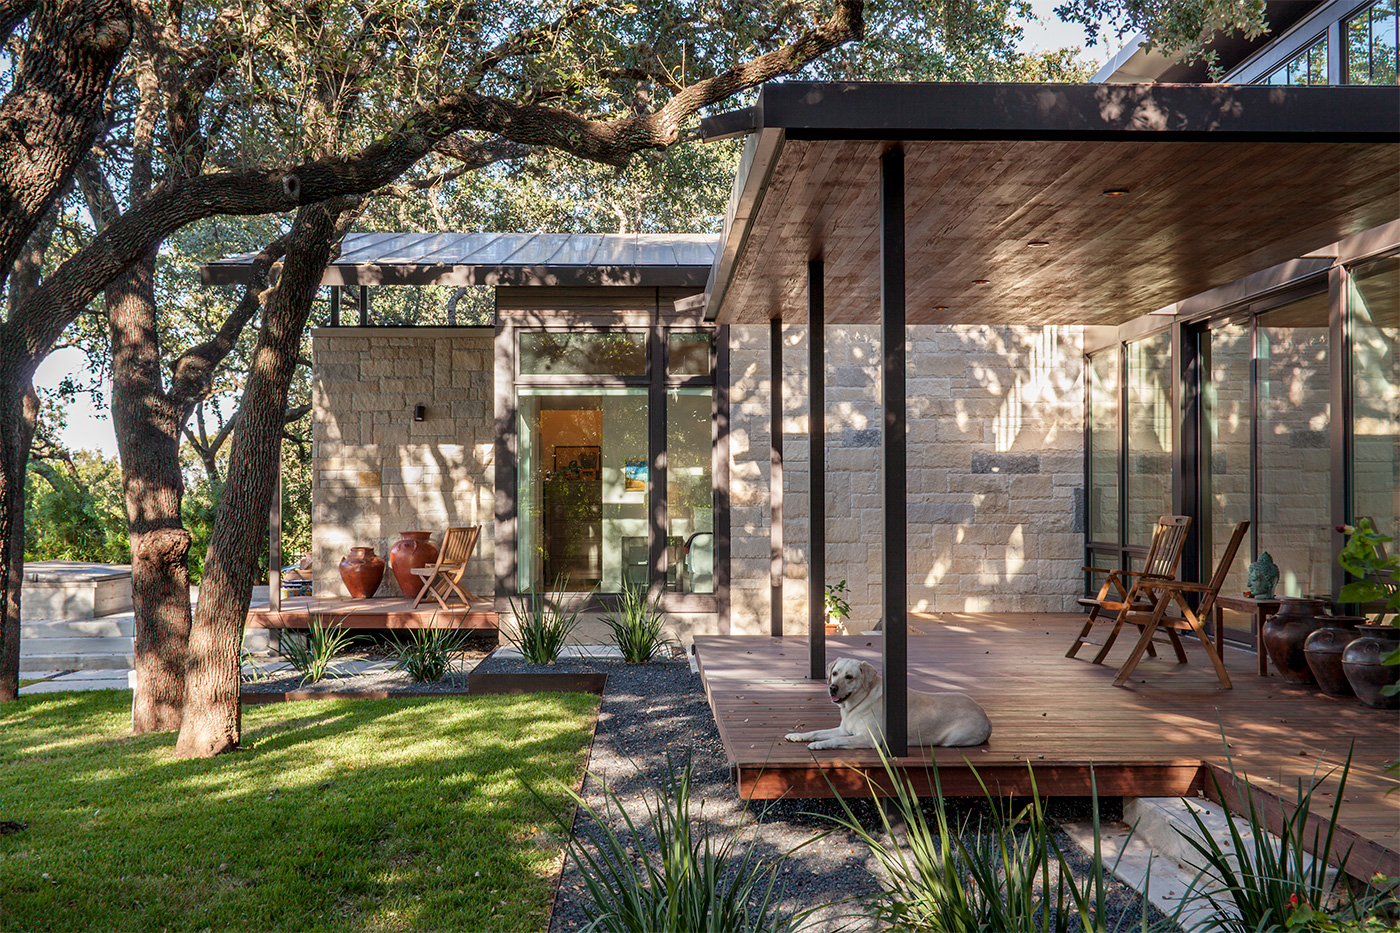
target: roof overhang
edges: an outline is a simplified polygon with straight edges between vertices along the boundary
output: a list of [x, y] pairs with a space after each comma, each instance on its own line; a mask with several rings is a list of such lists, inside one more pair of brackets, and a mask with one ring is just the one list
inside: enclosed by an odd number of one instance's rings
[[[339, 258], [327, 268], [322, 285], [621, 286], [701, 288], [707, 279], [718, 238], [707, 234], [352, 233], [345, 237]], [[244, 284], [247, 280], [255, 255], [250, 253], [227, 257], [201, 266], [201, 281], [207, 285]]]
[[727, 324], [805, 317], [807, 261], [823, 259], [828, 323], [874, 321], [879, 295], [879, 155], [897, 144], [905, 150], [907, 309], [909, 323], [1116, 324], [1267, 267], [1301, 257], [1400, 216], [1400, 93], [1393, 87], [1280, 87], [1208, 85], [1103, 85], [793, 83], [765, 86], [755, 107], [706, 120], [702, 132], [709, 138], [747, 133], [746, 147], [707, 289], [707, 317]]

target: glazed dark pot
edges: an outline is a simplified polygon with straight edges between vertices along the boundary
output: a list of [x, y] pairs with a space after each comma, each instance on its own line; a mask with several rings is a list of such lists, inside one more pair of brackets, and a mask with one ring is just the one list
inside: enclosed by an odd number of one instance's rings
[[347, 590], [352, 598], [367, 598], [373, 595], [382, 580], [385, 570], [385, 560], [375, 555], [373, 547], [353, 547], [350, 552], [339, 564], [340, 573]]
[[1342, 664], [1348, 680], [1358, 700], [1365, 706], [1380, 709], [1400, 709], [1400, 695], [1387, 697], [1381, 694], [1382, 688], [1400, 682], [1400, 666], [1384, 665], [1381, 661], [1400, 644], [1400, 630], [1390, 625], [1366, 625], [1357, 627], [1361, 635], [1346, 646], [1342, 656]]
[[1291, 683], [1302, 684], [1314, 683], [1313, 675], [1306, 661], [1303, 648], [1305, 641], [1319, 626], [1318, 616], [1326, 609], [1326, 602], [1320, 599], [1284, 597], [1278, 612], [1270, 616], [1264, 626], [1263, 639], [1268, 655], [1285, 680]]
[[440, 553], [438, 545], [430, 540], [430, 533], [425, 531], [402, 531], [400, 540], [392, 546], [389, 556], [389, 563], [402, 594], [408, 597], [416, 596], [422, 583], [421, 579], [413, 575], [412, 570], [424, 567], [436, 561]]
[[1321, 627], [1310, 634], [1304, 642], [1304, 652], [1306, 661], [1321, 691], [1330, 697], [1349, 697], [1354, 694], [1342, 666], [1342, 655], [1348, 643], [1357, 638], [1356, 626], [1364, 622], [1366, 618], [1359, 616], [1333, 616], [1321, 617]]

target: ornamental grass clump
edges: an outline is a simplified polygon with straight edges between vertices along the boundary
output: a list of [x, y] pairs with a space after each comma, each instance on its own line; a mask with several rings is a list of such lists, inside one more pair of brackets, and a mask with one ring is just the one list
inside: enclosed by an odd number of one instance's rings
[[[837, 797], [845, 815], [832, 819], [839, 827], [863, 840], [884, 870], [883, 891], [869, 901], [866, 908], [882, 929], [936, 933], [1066, 933], [1071, 930], [1154, 929], [1144, 901], [1135, 910], [1123, 913], [1111, 928], [1108, 908], [1109, 885], [1100, 847], [1100, 822], [1096, 785], [1093, 792], [1094, 853], [1086, 878], [1078, 878], [1053, 831], [1031, 773], [1032, 802], [1012, 813], [1007, 802], [996, 799], [977, 775], [991, 815], [955, 822], [949, 817], [936, 766], [933, 771], [934, 794], [927, 804], [919, 798], [909, 778], [895, 769], [883, 751], [879, 750], [893, 798], [873, 797], [884, 837], [866, 828], [844, 799]], [[925, 814], [932, 810], [933, 826]]]
[[665, 618], [657, 599], [649, 599], [644, 585], [625, 584], [614, 607], [606, 612], [602, 620], [611, 629], [612, 639], [619, 649], [625, 662], [644, 663], [654, 659], [669, 657], [677, 642], [665, 633]]
[[467, 635], [464, 631], [445, 629], [416, 629], [411, 631], [408, 638], [403, 640], [393, 639], [390, 650], [395, 662], [393, 669], [406, 671], [414, 682], [439, 682], [452, 670], [454, 656], [463, 650]]
[[569, 636], [580, 623], [581, 601], [575, 603], [573, 608], [566, 608], [566, 578], [562, 576], [556, 578], [554, 589], [548, 595], [537, 590], [510, 600], [515, 623], [514, 630], [505, 629], [506, 639], [518, 650], [527, 662], [539, 664], [551, 664], [556, 661]]
[[[1351, 850], [1341, 854], [1333, 872], [1330, 867], [1339, 814], [1351, 765], [1350, 751], [1336, 788], [1332, 812], [1324, 827], [1307, 828], [1313, 799], [1323, 779], [1314, 780], [1305, 791], [1300, 784], [1295, 808], [1283, 814], [1280, 831], [1272, 833], [1256, 803], [1247, 776], [1238, 775], [1230, 761], [1231, 775], [1249, 809], [1240, 819], [1225, 809], [1228, 841], [1216, 840], [1195, 810], [1190, 811], [1199, 833], [1181, 835], [1200, 856], [1202, 861], [1190, 865], [1199, 872], [1187, 894], [1187, 900], [1208, 902], [1213, 913], [1200, 929], [1233, 933], [1262, 933], [1266, 931], [1350, 931], [1395, 929], [1380, 919], [1382, 912], [1393, 913], [1397, 880], [1376, 876], [1373, 891], [1360, 898], [1347, 897], [1340, 887]], [[1212, 772], [1217, 797], [1222, 797], [1220, 784]]]
[[[810, 911], [794, 913], [781, 910], [779, 879], [786, 854], [770, 861], [761, 857], [756, 837], [742, 843], [737, 833], [717, 840], [703, 814], [692, 812], [692, 764], [688, 759], [679, 770], [669, 754], [660, 785], [643, 797], [644, 817], [628, 812], [617, 793], [604, 785], [607, 813], [598, 812], [577, 793], [569, 792], [592, 823], [591, 839], [571, 838], [565, 849], [583, 877], [585, 892], [583, 909], [589, 920], [586, 930], [610, 933], [653, 933], [657, 931], [714, 931], [790, 933], [801, 928]], [[614, 829], [613, 807], [621, 815], [620, 831]]]
[[352, 634], [341, 626], [341, 619], [326, 625], [323, 615], [317, 614], [312, 616], [306, 633], [288, 633], [283, 635], [280, 653], [302, 677], [301, 685], [313, 684], [328, 678], [339, 678], [349, 675], [347, 670], [333, 663], [334, 657], [344, 651], [352, 641]]

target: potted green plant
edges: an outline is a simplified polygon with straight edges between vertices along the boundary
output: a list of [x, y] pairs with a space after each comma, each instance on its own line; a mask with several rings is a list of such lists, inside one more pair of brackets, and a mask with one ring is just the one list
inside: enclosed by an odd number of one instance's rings
[[846, 598], [850, 591], [846, 580], [842, 579], [839, 583], [825, 585], [825, 608], [826, 630], [827, 634], [841, 634], [844, 630], [844, 620], [851, 615], [851, 607]]
[[[1384, 545], [1393, 538], [1379, 533], [1370, 518], [1362, 518], [1354, 525], [1337, 525], [1337, 530], [1346, 536], [1346, 542], [1338, 558], [1339, 564], [1350, 574], [1357, 578], [1345, 584], [1338, 595], [1339, 602], [1360, 604], [1380, 602], [1384, 605], [1369, 625], [1358, 626], [1363, 634], [1348, 644], [1342, 658], [1344, 671], [1358, 699], [1365, 705], [1377, 708], [1394, 708], [1400, 705], [1400, 627], [1400, 576], [1400, 557], [1386, 553]], [[1389, 613], [1392, 621], [1385, 625], [1385, 618]]]

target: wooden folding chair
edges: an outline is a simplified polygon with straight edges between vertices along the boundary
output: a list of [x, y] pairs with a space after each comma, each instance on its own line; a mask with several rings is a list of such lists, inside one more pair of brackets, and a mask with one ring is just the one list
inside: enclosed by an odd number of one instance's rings
[[[1123, 686], [1151, 644], [1154, 635], [1160, 628], [1169, 636], [1179, 660], [1184, 663], [1186, 659], [1177, 630], [1193, 632], [1206, 652], [1223, 687], [1229, 689], [1232, 685], [1219, 652], [1205, 632], [1201, 620], [1212, 616], [1216, 599], [1225, 581], [1242, 540], [1250, 525], [1249, 521], [1241, 521], [1237, 525], [1209, 583], [1201, 584], [1170, 580], [1150, 580], [1142, 583], [1142, 588], [1156, 597], [1156, 607], [1149, 613], [1129, 609], [1125, 621], [1139, 625], [1142, 631], [1137, 643], [1115, 678], [1114, 685]], [[1203, 594], [1198, 606], [1194, 611], [1184, 597], [1189, 592]], [[1168, 607], [1174, 601], [1182, 613], [1180, 617], [1169, 617], [1165, 614]]]
[[[1141, 587], [1144, 581], [1174, 580], [1180, 562], [1191, 520], [1187, 515], [1168, 515], [1158, 518], [1143, 570], [1139, 572], [1126, 570], [1107, 570], [1085, 567], [1085, 571], [1107, 574], [1097, 598], [1082, 597], [1077, 601], [1091, 610], [1077, 638], [1066, 653], [1066, 657], [1073, 658], [1084, 644], [1089, 642], [1088, 635], [1096, 622], [1113, 620], [1113, 628], [1092, 662], [1101, 663], [1113, 645], [1131, 610], [1136, 609], [1150, 612], [1156, 608], [1157, 598], [1152, 592]], [[1155, 658], [1155, 652], [1149, 643], [1147, 649]]]
[[445, 533], [437, 563], [431, 567], [415, 568], [411, 572], [425, 580], [411, 607], [416, 608], [430, 593], [444, 610], [449, 608], [448, 599], [454, 595], [469, 606], [476, 596], [460, 584], [461, 580], [479, 539], [481, 526], [449, 527]]

